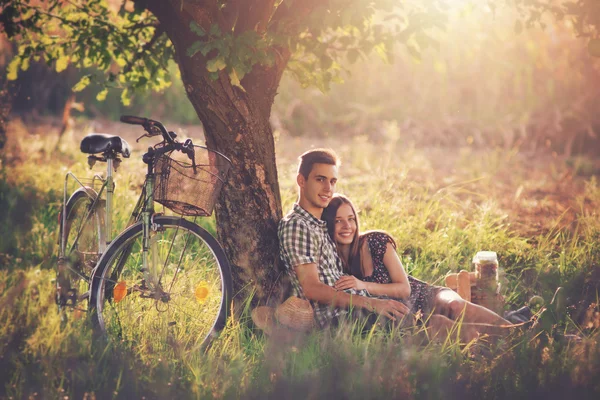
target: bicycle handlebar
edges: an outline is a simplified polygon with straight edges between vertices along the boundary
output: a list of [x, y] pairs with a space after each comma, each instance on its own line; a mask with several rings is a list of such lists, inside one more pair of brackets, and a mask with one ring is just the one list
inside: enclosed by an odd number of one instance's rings
[[157, 136], [155, 129], [158, 129], [167, 143], [171, 144], [175, 144], [174, 136], [176, 135], [170, 133], [161, 122], [146, 118], [134, 116], [126, 115], [122, 115], [119, 120], [124, 123], [136, 125], [141, 125], [148, 134], [150, 136]]
[[148, 119], [144, 118], [135, 116], [123, 115], [120, 117], [120, 121], [124, 123], [138, 125], [144, 125]]
[[194, 173], [196, 173], [195, 153], [194, 146], [191, 139], [187, 139], [184, 143], [180, 143], [175, 140], [176, 134], [173, 132], [168, 132], [164, 125], [161, 122], [141, 117], [124, 115], [120, 117], [120, 121], [125, 123], [143, 126], [148, 135], [143, 136], [157, 136], [156, 129], [158, 129], [167, 143], [169, 144], [158, 151], [162, 154], [173, 150], [177, 150], [182, 152], [188, 156], [192, 162]]

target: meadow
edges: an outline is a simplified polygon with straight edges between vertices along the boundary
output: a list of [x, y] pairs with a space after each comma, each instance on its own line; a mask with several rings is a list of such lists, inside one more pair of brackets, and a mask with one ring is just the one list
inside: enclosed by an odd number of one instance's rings
[[[362, 229], [384, 229], [394, 237], [406, 272], [431, 283], [442, 284], [445, 274], [471, 268], [471, 258], [480, 249], [498, 252], [506, 310], [520, 309], [534, 296], [541, 296], [547, 306], [558, 287], [564, 287], [565, 303], [561, 310], [547, 312], [536, 330], [522, 329], [496, 344], [423, 341], [422, 332], [385, 332], [376, 330], [363, 335], [353, 326], [285, 338], [265, 335], [251, 324], [249, 300], [238, 318], [232, 319], [208, 352], [188, 354], [176, 359], [159, 359], [120, 342], [107, 342], [93, 333], [85, 312], [73, 312], [67, 323], [62, 321], [54, 303], [54, 268], [57, 253], [58, 221], [65, 173], [69, 170], [78, 175], [103, 172], [99, 164], [90, 172], [86, 158], [77, 151], [80, 138], [88, 132], [121, 133], [136, 149], [131, 158], [122, 163], [116, 176], [116, 231], [123, 229], [143, 180], [143, 166], [139, 160], [144, 144], [135, 145], [136, 129], [116, 122], [121, 114], [141, 115], [162, 120], [182, 137], [202, 138], [197, 116], [188, 101], [175, 64], [170, 65], [174, 85], [160, 94], [139, 93], [128, 108], [119, 103], [120, 91], [110, 90], [105, 102], [95, 100], [100, 88], [93, 85], [76, 95], [81, 111], [59, 142], [60, 122], [47, 115], [48, 105], [38, 105], [39, 109], [17, 109], [7, 128], [8, 140], [0, 154], [0, 399], [221, 398], [401, 398], [405, 399], [600, 398], [600, 300], [600, 193], [598, 153], [600, 61], [589, 56], [584, 39], [577, 38], [571, 20], [548, 21], [545, 29], [530, 27], [516, 32], [514, 15], [475, 10], [466, 4], [450, 16], [447, 31], [435, 33], [430, 46], [417, 55], [399, 46], [395, 62], [368, 55], [354, 65], [343, 65], [345, 84], [334, 85], [328, 94], [305, 88], [284, 74], [272, 113], [281, 196], [285, 213], [296, 199], [295, 170], [299, 153], [313, 147], [335, 147], [342, 159], [338, 189], [357, 204]], [[20, 92], [27, 106], [37, 93]], [[55, 79], [78, 81], [78, 76], [62, 74]], [[203, 225], [214, 233], [215, 221], [207, 219]], [[578, 335], [581, 341], [566, 340], [566, 334]]]
[[[342, 137], [277, 135], [278, 170], [284, 213], [296, 199], [295, 172], [297, 153], [312, 147], [335, 147], [343, 159], [338, 190], [353, 199], [358, 207], [362, 229], [383, 229], [393, 234], [405, 269], [414, 276], [440, 285], [446, 272], [469, 269], [472, 256], [479, 250], [495, 250], [499, 256], [503, 294], [507, 309], [518, 309], [536, 294], [549, 303], [557, 286], [566, 288], [566, 313], [551, 313], [540, 331], [519, 330], [493, 347], [482, 343], [428, 343], [410, 332], [373, 331], [363, 336], [353, 325], [282, 340], [276, 335], [269, 337], [251, 326], [249, 301], [242, 316], [232, 320], [207, 353], [188, 354], [178, 359], [157, 359], [117, 342], [108, 342], [94, 335], [84, 313], [74, 313], [67, 323], [62, 322], [54, 303], [54, 266], [57, 250], [57, 220], [65, 171], [89, 174], [85, 157], [77, 151], [78, 138], [89, 131], [117, 132], [119, 125], [97, 121], [79, 120], [74, 130], [57, 145], [57, 129], [49, 125], [23, 125], [17, 118], [9, 127], [11, 132], [0, 169], [0, 398], [56, 398], [67, 399], [144, 398], [501, 398], [596, 398], [600, 393], [599, 303], [600, 271], [600, 237], [598, 169], [592, 158], [566, 157], [550, 152], [532, 152], [514, 147], [489, 147], [470, 144], [443, 147], [415, 145], [411, 133], [389, 126], [378, 140], [365, 136]], [[123, 226], [144, 176], [140, 157], [143, 147], [139, 144], [131, 158], [122, 164], [117, 174], [117, 229]], [[201, 137], [200, 127], [177, 128], [180, 136]], [[564, 333], [577, 334], [581, 341], [564, 340]], [[134, 131], [124, 130], [125, 137], [134, 144]], [[207, 227], [214, 230], [214, 221], [208, 221]]]

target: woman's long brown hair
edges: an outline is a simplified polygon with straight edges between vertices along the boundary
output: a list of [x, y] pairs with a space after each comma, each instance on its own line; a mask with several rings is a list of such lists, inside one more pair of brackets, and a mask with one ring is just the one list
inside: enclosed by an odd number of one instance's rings
[[360, 254], [361, 247], [369, 234], [378, 232], [387, 235], [395, 250], [397, 247], [395, 241], [387, 232], [380, 230], [372, 230], [365, 232], [362, 236], [360, 233], [358, 216], [355, 208], [351, 201], [346, 196], [339, 194], [334, 195], [328, 206], [323, 211], [321, 219], [327, 223], [328, 234], [335, 243], [334, 235], [336, 215], [340, 206], [344, 204], [348, 204], [352, 210], [355, 218], [356, 226], [356, 230], [350, 248], [350, 252], [348, 261], [344, 260], [343, 256], [336, 244], [337, 251], [339, 256], [342, 261], [345, 271], [360, 279], [364, 278]]
[[324, 210], [321, 219], [324, 220], [327, 224], [328, 233], [335, 243], [334, 235], [336, 215], [340, 206], [344, 204], [348, 204], [352, 210], [355, 217], [356, 229], [350, 248], [349, 260], [345, 261], [339, 249], [337, 249], [339, 257], [342, 261], [345, 270], [358, 278], [363, 278], [363, 274], [360, 259], [359, 220], [355, 208], [350, 200], [346, 196], [339, 194], [334, 194], [334, 195], [328, 206]]

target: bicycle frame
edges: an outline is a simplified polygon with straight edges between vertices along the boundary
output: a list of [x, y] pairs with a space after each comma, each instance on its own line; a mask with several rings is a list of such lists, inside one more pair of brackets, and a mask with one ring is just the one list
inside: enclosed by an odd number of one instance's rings
[[143, 270], [147, 281], [151, 281], [152, 274], [157, 271], [150, 271], [148, 257], [150, 246], [150, 229], [152, 228], [154, 211], [154, 195], [155, 177], [153, 169], [153, 165], [154, 157], [151, 157], [148, 161], [148, 173], [147, 173], [142, 194], [140, 198], [142, 202], [142, 208], [141, 215], [143, 226], [143, 242], [142, 256]]
[[[142, 269], [146, 282], [155, 287], [150, 290], [158, 289], [156, 295], [160, 295], [160, 290], [161, 271], [152, 270], [159, 267], [151, 265], [149, 257], [151, 242], [151, 231], [155, 231], [161, 228], [154, 223], [154, 193], [156, 178], [154, 171], [154, 163], [155, 159], [174, 150], [186, 152], [193, 159], [193, 145], [189, 139], [183, 145], [173, 141], [174, 136], [167, 132], [162, 124], [156, 123], [163, 135], [164, 141], [162, 145], [148, 148], [148, 152], [143, 155], [143, 160], [148, 166], [142, 192], [128, 222], [128, 227], [141, 220], [143, 230], [142, 237]], [[67, 222], [66, 210], [68, 182], [70, 177], [80, 185], [90, 196], [93, 200], [84, 218], [86, 222], [98, 207], [104, 194], [105, 201], [104, 225], [97, 228], [103, 230], [105, 240], [99, 244], [99, 254], [103, 254], [113, 241], [113, 222], [112, 218], [113, 210], [113, 197], [115, 186], [113, 176], [114, 162], [120, 160], [114, 153], [101, 158], [91, 155], [89, 159], [107, 163], [106, 179], [96, 174], [92, 180], [92, 189], [97, 178], [103, 184], [97, 193], [82, 183], [73, 173], [69, 172], [65, 176], [62, 221], [61, 227], [65, 227]], [[66, 234], [66, 229], [62, 229], [59, 258], [64, 259], [67, 251], [66, 246], [67, 239]], [[72, 247], [76, 248], [83, 231], [85, 223], [78, 228]], [[130, 249], [124, 249], [122, 261], [127, 258]], [[148, 136], [155, 136], [147, 127]], [[136, 124], [140, 122], [136, 117], [129, 117], [134, 119]], [[83, 279], [88, 278], [74, 270]], [[121, 265], [114, 270], [119, 271]]]
[[[92, 179], [92, 188], [96, 180], [102, 182], [102, 185], [97, 193], [92, 193], [95, 198], [93, 202], [90, 206], [88, 212], [85, 216], [85, 219], [89, 218], [92, 212], [102, 200], [102, 196], [105, 190], [106, 190], [104, 227], [100, 227], [105, 231], [105, 242], [99, 244], [100, 253], [103, 253], [106, 248], [114, 238], [112, 230], [113, 199], [114, 191], [115, 187], [113, 175], [114, 159], [107, 159], [107, 170], [106, 179], [96, 173]], [[144, 189], [136, 207], [135, 207], [128, 225], [130, 225], [138, 220], [140, 206], [149, 210], [151, 215], [144, 219], [150, 221], [150, 217], [153, 212], [153, 207], [144, 207], [149, 204], [153, 204], [153, 198], [152, 194], [154, 183], [153, 174], [149, 180], [150, 173], [146, 178]], [[61, 215], [63, 228], [66, 224], [66, 211], [68, 187], [69, 178], [73, 179], [83, 189], [89, 193], [90, 188], [80, 181], [70, 170], [65, 176], [63, 199], [63, 206]], [[66, 242], [65, 231], [63, 230], [61, 238], [60, 249], [60, 257], [65, 257], [65, 248]], [[73, 246], [76, 246], [83, 228], [83, 225], [77, 233]], [[150, 193], [150, 195], [144, 198], [144, 193]]]
[[[154, 156], [149, 157], [144, 157], [144, 162], [148, 163], [148, 168], [141, 194], [132, 212], [128, 225], [129, 226], [140, 220], [141, 220], [143, 228], [142, 241], [142, 266], [146, 282], [157, 283], [152, 281], [151, 276], [156, 275], [156, 271], [151, 271], [150, 264], [148, 256], [150, 247], [150, 231], [158, 228], [154, 226], [153, 220], [154, 212], [154, 197], [155, 177], [153, 169]], [[112, 192], [107, 191], [107, 214], [113, 211], [109, 207], [109, 197], [112, 204]], [[123, 254], [120, 262], [124, 262], [127, 258], [130, 249], [126, 249]], [[122, 267], [120, 264], [115, 270], [115, 272], [119, 271]], [[108, 215], [107, 220], [111, 219], [113, 215]]]
[[[214, 195], [220, 190], [229, 166], [221, 164], [222, 158], [232, 164], [226, 157], [217, 152], [221, 157], [196, 152], [197, 148], [189, 138], [180, 144], [174, 132], [168, 132], [162, 123], [140, 117], [122, 116], [121, 122], [142, 126], [147, 133], [137, 139], [162, 135], [163, 140], [149, 147], [141, 159], [148, 166], [141, 192], [128, 221], [113, 220], [115, 193], [114, 170], [122, 159], [131, 156], [131, 149], [125, 140], [115, 135], [90, 135], [83, 139], [80, 149], [87, 155], [91, 167], [97, 161], [106, 162], [107, 172], [77, 177], [69, 171], [65, 176], [62, 212], [60, 217], [59, 258], [57, 265], [56, 300], [60, 311], [70, 308], [89, 312], [93, 325], [108, 336], [116, 335], [124, 340], [146, 343], [152, 348], [170, 355], [173, 339], [178, 347], [185, 346], [191, 350], [202, 348], [225, 326], [231, 303], [232, 291], [230, 264], [223, 249], [213, 235], [195, 222], [195, 218], [211, 215], [214, 205]], [[190, 159], [194, 174], [199, 173], [196, 180], [184, 183], [179, 179], [192, 178], [177, 170], [181, 157], [171, 152], [181, 152]], [[173, 211], [175, 215], [162, 216], [163, 208]], [[206, 188], [208, 196], [196, 196], [196, 189], [203, 195]], [[68, 318], [68, 314], [61, 312], [61, 317]], [[119, 233], [121, 227], [126, 224], [126, 228]]]

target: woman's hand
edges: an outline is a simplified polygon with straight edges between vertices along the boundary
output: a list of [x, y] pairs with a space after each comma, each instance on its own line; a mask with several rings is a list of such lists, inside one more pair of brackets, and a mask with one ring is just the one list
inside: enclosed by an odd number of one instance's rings
[[362, 281], [355, 277], [350, 275], [343, 276], [335, 283], [334, 288], [337, 290], [353, 289], [360, 290], [366, 290], [366, 284]]

